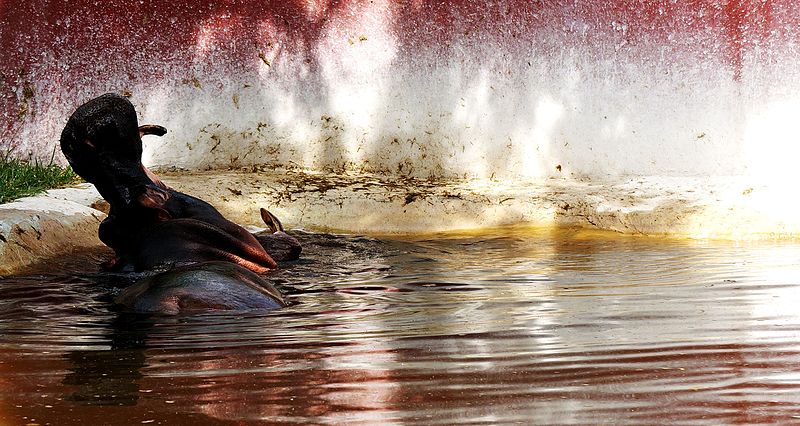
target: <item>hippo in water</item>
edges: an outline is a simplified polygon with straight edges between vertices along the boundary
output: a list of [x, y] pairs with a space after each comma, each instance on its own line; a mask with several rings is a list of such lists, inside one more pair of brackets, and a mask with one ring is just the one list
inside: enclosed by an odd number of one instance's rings
[[115, 303], [135, 312], [146, 313], [175, 314], [220, 309], [225, 310], [276, 309], [286, 305], [281, 294], [273, 286], [251, 271], [229, 262], [205, 262], [175, 268], [138, 281], [125, 289], [115, 297]]
[[[215, 267], [216, 275], [227, 273], [233, 279], [223, 280], [232, 294], [241, 290], [255, 297], [247, 283], [263, 281], [244, 274], [242, 270], [264, 273], [277, 267], [277, 263], [264, 248], [277, 250], [281, 260], [297, 259], [300, 252], [299, 242], [284, 232], [276, 217], [262, 209], [262, 217], [273, 232], [253, 235], [240, 226], [226, 219], [212, 206], [206, 202], [168, 187], [142, 164], [142, 136], [150, 134], [160, 136], [167, 132], [163, 127], [154, 125], [139, 126], [134, 107], [127, 98], [114, 94], [105, 94], [82, 105], [70, 117], [62, 133], [60, 142], [63, 153], [77, 174], [94, 185], [111, 206], [108, 217], [100, 224], [99, 238], [114, 251], [116, 257], [107, 265], [108, 269], [124, 272], [143, 271], [202, 262], [230, 262], [228, 269]], [[173, 293], [155, 291], [166, 282], [162, 279], [149, 279], [149, 295]], [[190, 286], [190, 280], [177, 280], [188, 292], [201, 292], [209, 286]], [[196, 274], [196, 269], [180, 270], [167, 276], [174, 280], [182, 273]], [[234, 284], [239, 278], [246, 277], [241, 286]], [[193, 307], [206, 298], [194, 298]], [[273, 299], [268, 292], [260, 295]], [[241, 306], [238, 301], [231, 306]]]

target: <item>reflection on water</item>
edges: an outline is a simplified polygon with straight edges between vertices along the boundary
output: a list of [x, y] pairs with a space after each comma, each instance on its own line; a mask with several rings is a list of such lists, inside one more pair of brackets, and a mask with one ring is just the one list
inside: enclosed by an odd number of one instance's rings
[[786, 423], [800, 420], [800, 294], [793, 288], [800, 282], [800, 246], [791, 243], [747, 244], [698, 242], [591, 234], [579, 230], [537, 231], [513, 229], [478, 235], [424, 236], [395, 241], [301, 233], [305, 257], [270, 276], [294, 304], [273, 312], [209, 313], [195, 316], [149, 317], [115, 313], [108, 296], [126, 281], [83, 268], [95, 261], [94, 254], [68, 259], [27, 276], [0, 279], [0, 424], [102, 424], [383, 423], [451, 424], [456, 423], [707, 423]]

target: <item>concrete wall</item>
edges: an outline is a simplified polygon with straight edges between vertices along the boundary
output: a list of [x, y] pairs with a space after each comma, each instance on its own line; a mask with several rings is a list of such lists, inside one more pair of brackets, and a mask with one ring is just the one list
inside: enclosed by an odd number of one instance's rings
[[447, 176], [534, 178], [559, 175], [599, 178], [624, 175], [747, 175], [769, 179], [794, 175], [800, 125], [795, 113], [800, 105], [800, 4], [794, 0], [620, 1], [435, 1], [431, 0], [297, 1], [127, 1], [15, 2], [0, 0], [0, 116], [0, 148], [21, 156], [50, 157], [68, 115], [83, 101], [107, 91], [127, 93], [140, 110], [142, 121], [164, 125], [171, 131], [163, 138], [146, 140], [146, 164], [204, 169], [259, 165], [295, 165], [314, 170], [362, 170], [420, 177]]

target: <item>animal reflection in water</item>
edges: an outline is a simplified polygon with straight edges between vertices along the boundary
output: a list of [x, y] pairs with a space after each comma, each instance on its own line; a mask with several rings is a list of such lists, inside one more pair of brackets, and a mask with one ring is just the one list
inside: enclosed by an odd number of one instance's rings
[[123, 290], [114, 301], [131, 310], [138, 312], [173, 313], [212, 309], [270, 309], [286, 306], [280, 292], [259, 275], [277, 268], [278, 262], [297, 259], [301, 251], [299, 241], [285, 233], [279, 220], [265, 209], [261, 209], [261, 217], [270, 230], [255, 234], [224, 218], [213, 206], [202, 200], [170, 188], [142, 164], [142, 135], [163, 136], [167, 129], [156, 125], [139, 125], [134, 105], [125, 97], [109, 93], [91, 100], [80, 106], [69, 119], [61, 135], [61, 149], [75, 172], [96, 187], [101, 196], [110, 203], [109, 215], [99, 226], [99, 236], [102, 242], [114, 250], [115, 257], [103, 265], [108, 271], [123, 272], [162, 271]]

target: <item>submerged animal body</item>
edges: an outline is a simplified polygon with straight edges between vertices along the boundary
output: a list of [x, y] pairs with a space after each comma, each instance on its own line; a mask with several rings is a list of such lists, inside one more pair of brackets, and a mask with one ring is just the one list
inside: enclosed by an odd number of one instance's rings
[[115, 298], [115, 302], [127, 310], [144, 313], [174, 314], [213, 310], [264, 310], [284, 307], [286, 303], [278, 290], [258, 275], [249, 270], [230, 262], [206, 262], [175, 268], [141, 280], [126, 288]]
[[[176, 268], [137, 283], [117, 298], [120, 303], [136, 311], [172, 313], [202, 307], [277, 307], [285, 305], [279, 293], [254, 273], [264, 273], [278, 266], [264, 247], [277, 247], [281, 260], [297, 259], [300, 252], [299, 243], [285, 233], [277, 218], [267, 212], [265, 216], [277, 223], [274, 236], [259, 234], [258, 238], [240, 226], [226, 219], [212, 206], [206, 202], [168, 187], [142, 164], [142, 135], [164, 135], [167, 129], [154, 125], [139, 126], [134, 107], [127, 98], [113, 94], [105, 94], [82, 105], [72, 114], [61, 135], [61, 148], [76, 173], [94, 185], [111, 206], [108, 217], [100, 224], [99, 238], [115, 251], [116, 258], [107, 265], [112, 271], [137, 272], [172, 267]], [[266, 291], [257, 290], [263, 287], [270, 289]]]

